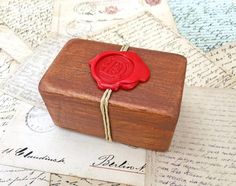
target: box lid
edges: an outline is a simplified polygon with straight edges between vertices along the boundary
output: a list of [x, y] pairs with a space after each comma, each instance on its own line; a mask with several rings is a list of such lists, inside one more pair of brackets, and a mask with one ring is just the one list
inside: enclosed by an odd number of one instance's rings
[[[127, 108], [132, 110], [136, 110], [142, 112], [147, 112], [164, 117], [171, 118], [177, 122], [179, 114], [182, 96], [186, 66], [186, 58], [181, 55], [143, 49], [130, 47], [128, 51], [135, 51], [148, 66], [151, 73], [150, 79], [146, 83], [141, 83], [133, 89], [128, 91], [124, 90], [120, 90], [112, 93], [109, 104]], [[40, 88], [40, 92], [44, 92], [64, 95], [68, 97], [85, 99], [97, 102], [99, 103], [104, 91], [98, 89], [97, 84], [90, 74], [90, 70], [88, 62], [99, 53], [103, 51], [119, 51], [122, 46], [93, 41], [77, 39], [72, 39], [66, 44], [44, 76], [41, 82]], [[165, 124], [164, 129], [171, 130], [176, 127], [173, 121]], [[158, 127], [158, 123], [152, 122], [144, 125], [152, 125], [152, 127]]]

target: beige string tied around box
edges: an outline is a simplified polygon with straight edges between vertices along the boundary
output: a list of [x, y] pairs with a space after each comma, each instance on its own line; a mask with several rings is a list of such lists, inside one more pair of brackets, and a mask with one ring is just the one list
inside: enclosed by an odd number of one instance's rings
[[[111, 127], [110, 125], [108, 105], [109, 107], [109, 101], [112, 91], [111, 89], [106, 89], [106, 90], [103, 95], [100, 101], [100, 108], [102, 115], [103, 122], [104, 126], [105, 139], [109, 141], [112, 141]], [[129, 47], [130, 46], [126, 44], [121, 47], [120, 51], [127, 51]]]

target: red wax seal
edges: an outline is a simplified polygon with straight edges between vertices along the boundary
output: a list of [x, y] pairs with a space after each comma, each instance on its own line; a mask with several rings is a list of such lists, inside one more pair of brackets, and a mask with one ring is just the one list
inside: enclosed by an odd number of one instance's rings
[[119, 52], [111, 51], [106, 51], [99, 54], [92, 59], [89, 62], [93, 78], [95, 79], [97, 83], [99, 88], [103, 90], [108, 89], [112, 89], [110, 90], [116, 91], [120, 88], [127, 90], [133, 88], [140, 82], [144, 82], [148, 80], [150, 75], [150, 72], [146, 64], [142, 60], [135, 52], [129, 51], [117, 51]]

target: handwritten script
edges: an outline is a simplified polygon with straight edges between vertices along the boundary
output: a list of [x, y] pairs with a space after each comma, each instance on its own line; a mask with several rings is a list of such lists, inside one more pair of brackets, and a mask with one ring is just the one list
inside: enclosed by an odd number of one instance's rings
[[30, 185], [35, 186], [41, 185], [39, 186], [47, 186], [49, 185], [50, 177], [49, 173], [47, 173], [39, 171], [32, 170], [19, 168], [9, 166], [1, 165], [0, 166], [0, 185], [3, 186], [26, 186]]
[[123, 171], [125, 172], [126, 171], [136, 173], [144, 174], [146, 164], [142, 165], [143, 166], [137, 167], [135, 166], [130, 164], [127, 160], [121, 162], [117, 162], [117, 160], [115, 160], [115, 156], [113, 155], [104, 155], [99, 157], [97, 162], [92, 163], [92, 167], [104, 168]]
[[235, 41], [236, 39], [235, 24], [236, 26], [235, 11], [235, 1], [231, 0], [227, 1], [219, 0], [221, 1], [215, 1], [215, 0], [207, 2], [203, 0], [169, 0], [168, 2], [171, 9], [176, 22], [177, 27], [180, 33], [193, 43], [198, 47], [202, 49], [206, 52], [211, 50], [220, 46], [224, 43]]
[[5, 149], [0, 153], [5, 154], [9, 154], [13, 153], [16, 157], [17, 156], [29, 159], [35, 159], [40, 160], [49, 161], [57, 163], [65, 163], [65, 158], [57, 159], [58, 158], [53, 158], [48, 155], [36, 155], [35, 156], [34, 151], [28, 149], [30, 148], [27, 147], [23, 147], [25, 148], [20, 148], [16, 149], [10, 148]]
[[236, 98], [235, 90], [225, 89], [213, 89], [189, 88], [185, 88], [185, 92], [183, 100], [181, 113], [171, 147], [169, 152], [161, 153], [148, 151], [147, 155], [146, 180], [146, 185], [213, 185], [211, 186], [224, 185], [232, 186], [236, 185], [236, 121], [236, 106], [235, 108]]

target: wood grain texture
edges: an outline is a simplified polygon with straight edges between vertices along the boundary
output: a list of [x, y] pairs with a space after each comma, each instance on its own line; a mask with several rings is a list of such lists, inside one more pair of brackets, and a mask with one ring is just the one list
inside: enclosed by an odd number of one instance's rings
[[[167, 151], [170, 145], [179, 115], [183, 90], [186, 67], [186, 58], [176, 54], [134, 48], [130, 47], [128, 51], [133, 51], [137, 53], [148, 66], [151, 72], [151, 76], [148, 82], [144, 83], [140, 83], [137, 87], [129, 91], [121, 90], [112, 93], [109, 103], [109, 111], [113, 141], [157, 151]], [[39, 86], [39, 90], [50, 114], [55, 124], [61, 127], [75, 130], [82, 133], [104, 138], [104, 131], [101, 114], [99, 106], [103, 91], [97, 88], [97, 84], [91, 76], [88, 61], [99, 53], [107, 50], [116, 51], [120, 50], [121, 46], [87, 40], [71, 39], [60, 52], [41, 80]]]

